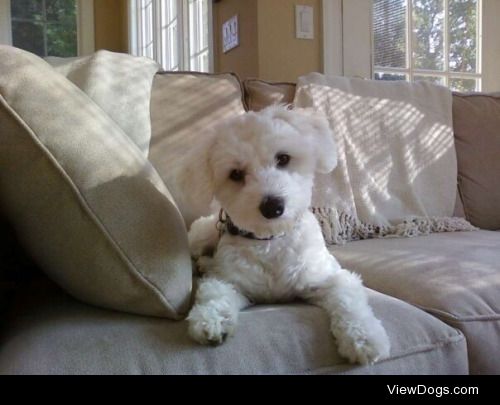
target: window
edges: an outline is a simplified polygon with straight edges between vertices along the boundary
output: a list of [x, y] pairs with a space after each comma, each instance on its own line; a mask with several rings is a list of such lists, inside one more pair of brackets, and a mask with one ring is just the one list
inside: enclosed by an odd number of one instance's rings
[[50, 55], [55, 56], [68, 57], [77, 55], [77, 43], [76, 4], [74, 0], [66, 0], [56, 1], [44, 0], [40, 1], [24, 0], [11, 2], [12, 45], [21, 48], [42, 56], [46, 56]]
[[130, 42], [130, 49], [133, 55], [146, 56], [155, 60], [166, 70], [171, 71], [188, 70], [206, 72], [212, 71], [212, 62], [211, 17], [212, 13], [210, 0], [130, 0], [130, 16], [129, 20]]
[[0, 0], [0, 43], [6, 43], [26, 50], [43, 57], [50, 56], [69, 57], [91, 53], [94, 48], [93, 6], [90, 1], [76, 0]]
[[406, 80], [415, 81], [424, 80], [447, 86], [458, 91], [481, 91], [481, 39], [480, 35], [481, 9], [482, 0], [373, 0], [372, 26], [373, 30], [373, 77], [378, 80]]

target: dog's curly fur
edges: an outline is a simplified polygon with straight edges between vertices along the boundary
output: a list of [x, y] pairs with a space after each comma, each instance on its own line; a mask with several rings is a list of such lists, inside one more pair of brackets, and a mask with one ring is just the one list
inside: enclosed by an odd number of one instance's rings
[[[371, 363], [389, 355], [389, 340], [381, 323], [374, 315], [368, 303], [366, 293], [358, 276], [342, 268], [326, 248], [319, 225], [309, 209], [315, 173], [328, 173], [336, 167], [336, 150], [330, 128], [325, 118], [305, 110], [288, 110], [283, 107], [269, 107], [259, 112], [250, 112], [224, 122], [207, 135], [203, 143], [195, 148], [180, 179], [194, 202], [207, 206], [214, 198], [238, 227], [254, 234], [256, 238], [275, 237], [270, 240], [249, 239], [226, 232], [220, 238], [216, 228], [217, 216], [203, 217], [194, 222], [189, 233], [190, 249], [204, 275], [196, 293], [195, 303], [188, 317], [190, 335], [198, 342], [206, 344], [219, 344], [235, 332], [239, 311], [255, 303], [276, 303], [301, 298], [324, 308], [330, 316], [331, 331], [337, 341], [340, 354], [352, 362]], [[263, 200], [271, 196], [280, 198], [283, 203], [283, 212], [275, 218], [266, 218], [259, 208]], [[277, 165], [277, 156], [284, 154], [291, 158], [286, 165]], [[208, 247], [216, 249], [213, 257], [203, 256]], [[241, 178], [235, 178], [230, 174], [237, 169]]]

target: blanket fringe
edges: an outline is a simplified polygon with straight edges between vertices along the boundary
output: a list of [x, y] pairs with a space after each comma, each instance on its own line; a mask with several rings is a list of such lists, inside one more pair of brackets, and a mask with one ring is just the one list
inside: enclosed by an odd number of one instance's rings
[[319, 222], [326, 243], [331, 245], [336, 244], [343, 244], [349, 241], [377, 238], [412, 237], [443, 232], [472, 231], [479, 229], [469, 223], [466, 219], [458, 217], [415, 217], [409, 218], [398, 224], [390, 226], [379, 226], [363, 222], [343, 211], [339, 212], [334, 208], [318, 207], [312, 207], [311, 210]]

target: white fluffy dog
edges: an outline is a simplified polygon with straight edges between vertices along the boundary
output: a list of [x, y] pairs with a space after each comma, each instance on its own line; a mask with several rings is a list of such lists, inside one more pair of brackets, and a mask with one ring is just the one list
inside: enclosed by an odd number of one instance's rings
[[[239, 310], [256, 303], [277, 303], [299, 298], [323, 307], [330, 316], [331, 331], [337, 341], [340, 354], [352, 362], [371, 363], [388, 355], [390, 348], [388, 337], [380, 321], [374, 316], [361, 281], [358, 276], [342, 268], [326, 248], [319, 225], [309, 209], [315, 173], [329, 173], [336, 165], [336, 151], [328, 123], [325, 118], [307, 111], [289, 110], [283, 107], [270, 107], [258, 112], [250, 112], [219, 124], [194, 151], [188, 159], [189, 165], [182, 173], [181, 180], [193, 201], [208, 206], [214, 198], [222, 207], [220, 216], [203, 217], [194, 222], [188, 235], [191, 251], [204, 275], [199, 284], [194, 305], [188, 317], [190, 335], [198, 342], [206, 344], [220, 344], [235, 331]], [[214, 257], [208, 257], [206, 252], [214, 250]]]

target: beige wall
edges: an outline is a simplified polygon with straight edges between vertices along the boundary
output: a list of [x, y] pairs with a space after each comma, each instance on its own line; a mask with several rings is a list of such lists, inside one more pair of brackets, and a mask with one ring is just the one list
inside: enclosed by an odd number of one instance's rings
[[129, 33], [128, 20], [128, 9], [127, 0], [122, 0], [121, 11], [121, 47], [123, 51], [124, 52], [128, 52], [129, 46], [129, 38], [128, 31]]
[[[308, 72], [322, 70], [321, 0], [221, 0], [214, 3], [213, 13], [214, 31], [214, 68], [216, 72], [236, 72], [241, 78], [258, 77], [266, 80], [283, 81], [296, 81], [297, 77]], [[117, 52], [128, 52], [128, 29], [127, 0], [94, 0], [95, 28], [95, 49], [105, 49]], [[295, 4], [310, 5], [314, 7], [315, 36], [314, 40], [295, 39]], [[239, 18], [240, 45], [227, 53], [222, 53], [222, 23], [236, 14]]]
[[94, 0], [94, 13], [95, 35], [95, 46], [96, 50], [105, 49], [116, 52], [127, 52], [128, 48], [128, 21], [127, 0]]
[[[230, 71], [236, 72], [241, 78], [256, 77], [267, 80], [280, 81], [296, 81], [297, 77], [310, 71], [322, 71], [322, 51], [321, 0], [221, 0], [214, 4], [214, 51], [215, 72]], [[314, 40], [295, 39], [295, 4], [308, 5], [313, 6], [314, 12], [315, 31]], [[235, 14], [239, 15], [240, 46], [226, 53], [222, 53], [222, 23]]]
[[[243, 79], [249, 77], [257, 77], [259, 68], [258, 59], [257, 10], [257, 0], [222, 0], [214, 4], [213, 8], [214, 28], [214, 68], [216, 72], [235, 72]], [[222, 24], [236, 14], [238, 15], [239, 23], [239, 35], [240, 45], [226, 53], [222, 53]]]
[[[259, 77], [264, 80], [283, 81], [296, 81], [298, 76], [314, 71], [322, 71], [321, 12], [321, 0], [259, 0], [258, 4], [259, 68]], [[295, 35], [295, 4], [312, 6], [314, 10], [314, 25], [315, 31], [313, 40], [297, 39]]]

